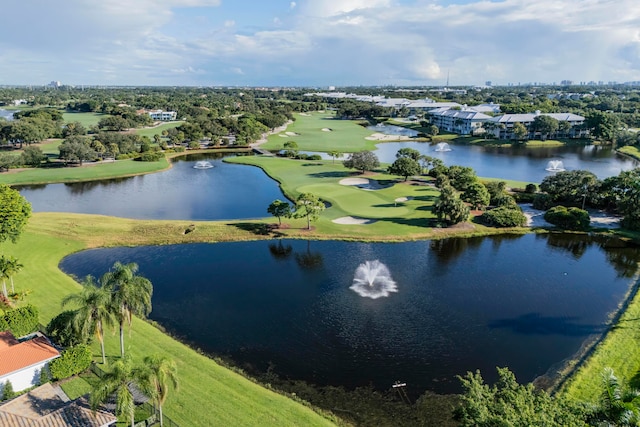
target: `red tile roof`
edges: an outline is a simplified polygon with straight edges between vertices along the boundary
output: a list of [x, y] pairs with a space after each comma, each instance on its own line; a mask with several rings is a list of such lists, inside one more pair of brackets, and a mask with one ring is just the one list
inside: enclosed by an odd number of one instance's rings
[[11, 346], [15, 345], [19, 343], [10, 331], [2, 331], [4, 332], [0, 332], [0, 352]]
[[25, 341], [19, 342], [11, 335], [12, 340], [4, 335], [0, 340], [0, 375], [1, 376], [47, 361], [61, 355], [53, 346], [51, 346], [46, 338], [41, 336]]

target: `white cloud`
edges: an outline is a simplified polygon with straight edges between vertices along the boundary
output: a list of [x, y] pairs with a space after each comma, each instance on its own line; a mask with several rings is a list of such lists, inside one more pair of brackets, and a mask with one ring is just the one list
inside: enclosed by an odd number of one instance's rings
[[[99, 83], [103, 79], [128, 84], [191, 84], [196, 83], [295, 84], [443, 84], [448, 70], [453, 84], [476, 83], [491, 80], [498, 82], [580, 80], [640, 80], [640, 8], [636, 7], [637, 0], [480, 0], [472, 3], [447, 5], [447, 1], [419, 0], [409, 3], [398, 0], [301, 0], [290, 2], [287, 17], [254, 16], [250, 27], [244, 25], [245, 15], [218, 21], [194, 19], [189, 30], [178, 36], [167, 31], [180, 9], [198, 6], [199, 14], [206, 14], [208, 8], [213, 19], [226, 5], [219, 0], [117, 0], [99, 3], [82, 0], [33, 0], [3, 5], [4, 16], [8, 17], [0, 28], [0, 72], [4, 82], [29, 83], [54, 79], [79, 83]], [[263, 27], [253, 23], [262, 18]]]

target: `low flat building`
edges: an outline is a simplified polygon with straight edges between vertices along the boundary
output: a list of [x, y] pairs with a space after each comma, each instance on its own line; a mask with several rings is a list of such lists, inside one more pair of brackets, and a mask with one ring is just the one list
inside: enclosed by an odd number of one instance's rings
[[543, 113], [536, 111], [535, 113], [519, 114], [506, 114], [489, 119], [496, 124], [495, 129], [491, 131], [498, 139], [514, 139], [513, 129], [514, 123], [520, 123], [524, 125], [529, 132], [528, 139], [534, 139], [540, 135], [533, 129], [532, 125], [536, 117], [542, 115], [551, 117], [555, 119], [559, 122], [568, 122], [571, 127], [565, 134], [555, 135], [560, 137], [579, 138], [588, 136], [588, 130], [584, 129], [582, 125], [584, 124], [585, 118], [573, 113]]

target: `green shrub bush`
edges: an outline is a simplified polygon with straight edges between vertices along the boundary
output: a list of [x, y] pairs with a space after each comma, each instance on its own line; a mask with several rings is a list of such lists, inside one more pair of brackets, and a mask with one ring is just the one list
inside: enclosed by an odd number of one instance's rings
[[71, 324], [75, 312], [72, 310], [67, 310], [62, 312], [51, 320], [47, 326], [46, 329], [47, 336], [55, 343], [63, 347], [69, 347], [83, 343], [74, 330]]
[[574, 207], [567, 208], [563, 206], [555, 206], [547, 211], [544, 216], [544, 219], [548, 222], [558, 227], [569, 230], [585, 231], [590, 228], [590, 217], [587, 211]]
[[8, 379], [4, 384], [3, 388], [2, 389], [2, 400], [7, 400], [11, 399], [16, 396], [16, 394], [13, 388], [12, 384]]
[[137, 158], [136, 157], [136, 161], [151, 162], [159, 161], [160, 160], [164, 157], [164, 153], [160, 152], [146, 151], [148, 152], [145, 152]]
[[92, 358], [91, 351], [88, 346], [81, 344], [63, 351], [61, 357], [53, 360], [50, 364], [50, 372], [52, 377], [57, 380], [63, 379], [82, 372], [89, 368]]
[[172, 149], [177, 153], [181, 153], [185, 151], [186, 150], [185, 147], [181, 146], [176, 146]]
[[480, 220], [487, 225], [497, 227], [517, 227], [526, 225], [527, 220], [519, 207], [503, 206], [491, 210], [484, 213], [480, 216]]
[[532, 194], [537, 192], [537, 188], [536, 184], [531, 183], [526, 185], [525, 190], [526, 193], [530, 193]]
[[37, 308], [31, 305], [27, 305], [12, 310], [6, 311], [4, 315], [0, 317], [0, 330], [10, 330], [15, 337], [21, 337], [37, 330], [39, 325], [39, 314]]
[[538, 193], [540, 194], [536, 194], [533, 200], [533, 206], [535, 209], [542, 210], [546, 210], [550, 209], [553, 205], [553, 200], [551, 196], [545, 193]]

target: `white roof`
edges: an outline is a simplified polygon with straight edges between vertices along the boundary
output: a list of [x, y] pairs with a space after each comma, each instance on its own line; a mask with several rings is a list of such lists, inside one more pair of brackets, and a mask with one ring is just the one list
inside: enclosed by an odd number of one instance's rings
[[537, 115], [543, 115], [552, 117], [559, 121], [567, 121], [572, 122], [579, 121], [583, 121], [586, 119], [584, 117], [571, 113], [541, 113], [537, 114], [533, 113], [528, 113], [526, 114], [506, 114], [493, 118], [492, 120], [500, 123], [523, 122], [532, 122]]
[[491, 117], [487, 115], [480, 112], [469, 110], [465, 110], [440, 109], [436, 110], [433, 110], [428, 113], [431, 115], [446, 117], [451, 117], [456, 119], [471, 120], [480, 120], [485, 121], [491, 119]]

